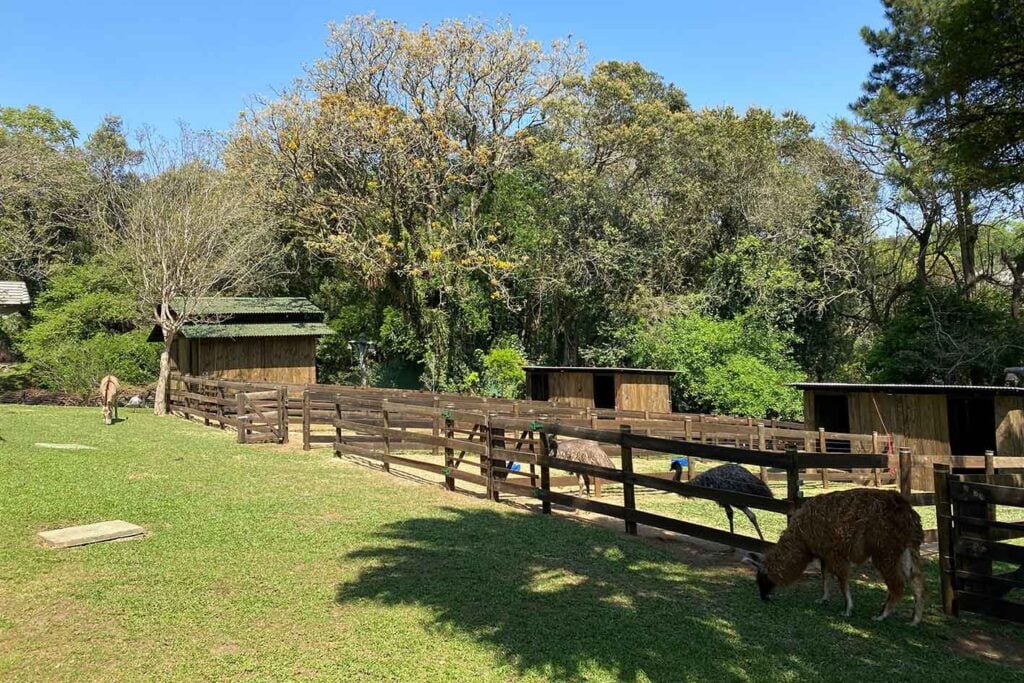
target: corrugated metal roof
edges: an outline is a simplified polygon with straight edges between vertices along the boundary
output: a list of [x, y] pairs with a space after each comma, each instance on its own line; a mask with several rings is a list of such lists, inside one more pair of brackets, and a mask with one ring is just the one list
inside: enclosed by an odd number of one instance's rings
[[798, 389], [864, 393], [868, 392], [901, 394], [984, 394], [1016, 395], [1024, 394], [1024, 387], [976, 385], [901, 384], [839, 383], [808, 383], [795, 383], [788, 385]]
[[[192, 312], [196, 315], [216, 316], [220, 315], [261, 314], [273, 315], [278, 314], [315, 314], [323, 312], [306, 298], [298, 297], [203, 297], [195, 300]], [[185, 302], [180, 298], [172, 301], [172, 309], [181, 310]]]
[[322, 336], [334, 334], [334, 330], [324, 323], [314, 322], [296, 322], [294, 323], [210, 324], [189, 325], [183, 328], [181, 334], [185, 337], [191, 339], [214, 338], [241, 338], [291, 336]]
[[20, 281], [0, 281], [0, 306], [22, 306], [30, 304], [31, 301], [27, 287], [25, 283]]
[[523, 367], [524, 370], [535, 371], [562, 372], [617, 373], [644, 374], [675, 375], [678, 371], [658, 369], [636, 368], [608, 367], [559, 366], [550, 366], [528, 365]]

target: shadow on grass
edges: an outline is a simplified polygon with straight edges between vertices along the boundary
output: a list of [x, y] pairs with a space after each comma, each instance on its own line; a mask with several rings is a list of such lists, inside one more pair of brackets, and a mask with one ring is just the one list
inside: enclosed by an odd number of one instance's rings
[[577, 679], [600, 675], [622, 680], [676, 681], [830, 677], [847, 680], [865, 676], [886, 677], [955, 674], [959, 668], [985, 665], [950, 655], [942, 624], [911, 628], [907, 622], [909, 602], [893, 620], [879, 624], [870, 619], [885, 596], [881, 587], [856, 586], [857, 614], [851, 621], [839, 617], [840, 601], [825, 606], [813, 604], [821, 585], [812, 579], [766, 606], [758, 599], [752, 576], [741, 566], [683, 564], [667, 550], [648, 542], [546, 516], [501, 513], [487, 510], [447, 508], [442, 517], [412, 519], [385, 526], [378, 545], [353, 552], [348, 558], [368, 565], [355, 580], [337, 585], [337, 601], [341, 604], [369, 599], [391, 605], [417, 605], [430, 609], [439, 628], [494, 646], [521, 673], [560, 679]]

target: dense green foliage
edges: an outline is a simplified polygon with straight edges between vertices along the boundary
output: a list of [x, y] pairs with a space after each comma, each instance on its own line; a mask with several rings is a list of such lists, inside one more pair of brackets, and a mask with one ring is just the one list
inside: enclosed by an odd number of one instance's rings
[[[370, 381], [380, 385], [520, 395], [519, 362], [670, 367], [680, 371], [673, 397], [678, 408], [797, 417], [801, 407], [786, 383], [801, 379], [903, 381], [996, 381], [1003, 366], [1024, 364], [1018, 331], [1024, 312], [1024, 245], [1019, 155], [1021, 9], [1017, 0], [886, 0], [886, 26], [863, 31], [867, 47], [878, 60], [849, 119], [818, 132], [800, 113], [691, 107], [684, 90], [633, 61], [604, 62], [587, 69], [579, 48], [561, 40], [545, 47], [504, 22], [448, 20], [415, 30], [372, 16], [354, 17], [331, 27], [325, 54], [279, 97], [255, 101], [221, 147], [197, 162], [209, 191], [179, 188], [182, 200], [159, 196], [179, 175], [143, 173], [159, 161], [128, 146], [119, 118], [109, 116], [80, 147], [72, 125], [43, 108], [0, 110], [0, 270], [42, 292], [67, 265], [88, 263], [95, 252], [133, 254], [140, 298], [159, 298], [160, 279], [140, 277], [152, 248], [145, 226], [162, 225], [160, 243], [173, 243], [186, 206], [241, 206], [211, 198], [245, 197], [245, 208], [215, 219], [263, 235], [269, 222], [285, 266], [259, 282], [220, 263], [201, 291], [261, 285], [264, 291], [310, 297], [325, 310], [336, 336], [322, 340], [319, 357], [321, 381], [356, 382], [361, 376], [347, 342], [364, 334], [378, 346], [368, 363]], [[104, 328], [102, 313], [82, 304], [83, 329]], [[78, 379], [52, 379], [53, 385], [84, 387], [91, 370]]]
[[148, 383], [155, 376], [158, 352], [156, 346], [145, 341], [151, 328], [145, 326], [139, 327], [137, 302], [118, 266], [95, 259], [82, 265], [68, 267], [51, 276], [47, 289], [38, 298], [32, 313], [33, 323], [20, 337], [20, 349], [31, 366], [33, 375], [43, 387], [86, 393], [105, 375], [114, 374], [125, 385]]

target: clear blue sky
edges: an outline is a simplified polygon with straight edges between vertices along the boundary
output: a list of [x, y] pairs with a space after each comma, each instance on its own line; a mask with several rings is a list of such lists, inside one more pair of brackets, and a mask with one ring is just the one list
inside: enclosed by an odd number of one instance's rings
[[509, 17], [514, 24], [527, 27], [532, 37], [546, 41], [569, 34], [587, 44], [589, 60], [636, 60], [685, 90], [694, 106], [730, 104], [742, 110], [751, 105], [801, 111], [819, 126], [846, 112], [872, 62], [858, 35], [861, 25], [882, 25], [881, 0], [711, 1], [585, 3], [534, 0], [494, 3], [457, 0], [367, 2], [194, 0], [117, 2], [104, 1], [0, 0], [0, 106], [42, 105], [73, 121], [84, 138], [107, 112], [121, 115], [132, 129], [147, 123], [163, 134], [174, 134], [179, 119], [195, 127], [221, 130], [230, 126], [249, 95], [271, 92], [300, 74], [302, 66], [322, 54], [327, 22], [370, 11], [414, 26], [448, 17]]

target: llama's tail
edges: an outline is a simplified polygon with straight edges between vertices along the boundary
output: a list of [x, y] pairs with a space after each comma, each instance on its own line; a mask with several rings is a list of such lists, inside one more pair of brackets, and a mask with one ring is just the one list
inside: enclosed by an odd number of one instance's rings
[[917, 624], [922, 620], [926, 590], [921, 567], [921, 558], [919, 544], [913, 542], [905, 548], [900, 557], [900, 568], [906, 582], [910, 585], [914, 600], [914, 607], [913, 624]]

